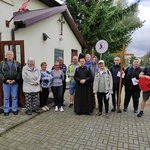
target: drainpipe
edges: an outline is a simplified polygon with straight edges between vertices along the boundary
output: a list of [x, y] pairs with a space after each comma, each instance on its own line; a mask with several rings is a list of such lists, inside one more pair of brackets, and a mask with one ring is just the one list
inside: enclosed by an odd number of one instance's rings
[[15, 41], [15, 31], [19, 30], [17, 29], [19, 28], [13, 28], [11, 31], [11, 40], [14, 41]]

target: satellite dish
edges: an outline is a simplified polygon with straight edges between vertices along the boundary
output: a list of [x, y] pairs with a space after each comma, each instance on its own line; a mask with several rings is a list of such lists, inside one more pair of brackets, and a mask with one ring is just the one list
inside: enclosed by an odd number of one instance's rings
[[99, 40], [96, 44], [96, 46], [95, 47], [97, 52], [101, 54], [105, 53], [106, 52], [108, 48], [108, 44], [107, 41], [103, 40]]

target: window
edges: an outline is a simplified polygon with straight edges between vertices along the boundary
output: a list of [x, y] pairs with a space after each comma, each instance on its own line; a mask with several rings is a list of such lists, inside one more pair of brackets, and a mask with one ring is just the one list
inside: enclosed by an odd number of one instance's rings
[[54, 62], [58, 60], [57, 59], [58, 57], [62, 57], [64, 60], [64, 51], [59, 49], [55, 49], [54, 52]]
[[71, 63], [72, 61], [73, 56], [78, 56], [78, 50], [72, 49], [71, 52]]

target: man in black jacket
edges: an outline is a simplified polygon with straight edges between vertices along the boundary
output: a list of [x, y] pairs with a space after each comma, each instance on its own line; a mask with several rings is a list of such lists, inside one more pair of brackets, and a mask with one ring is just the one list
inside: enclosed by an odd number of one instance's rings
[[[110, 67], [110, 71], [112, 75], [113, 81], [113, 88], [112, 101], [113, 107], [111, 111], [114, 112], [116, 111], [116, 102], [118, 105], [118, 101], [119, 87], [119, 83], [120, 77], [118, 75], [120, 71], [120, 58], [119, 57], [115, 57], [114, 60], [114, 65]], [[119, 110], [119, 113], [121, 113], [121, 110]], [[117, 97], [117, 101], [116, 99]]]
[[140, 94], [140, 89], [138, 83], [139, 79], [139, 75], [142, 70], [139, 66], [139, 61], [136, 57], [133, 61], [132, 65], [128, 67], [125, 71], [125, 77], [124, 82], [125, 88], [125, 92], [124, 107], [124, 111], [127, 112], [128, 105], [130, 101], [130, 100], [132, 96], [133, 101], [134, 113], [137, 113], [138, 111], [139, 100]]
[[2, 88], [3, 86], [3, 104], [4, 116], [8, 116], [9, 114], [9, 110], [10, 102], [9, 104], [10, 96], [11, 94], [12, 100], [12, 113], [13, 111], [14, 115], [18, 115], [18, 81], [20, 80], [21, 76], [21, 64], [18, 62], [14, 60], [14, 53], [12, 51], [8, 51], [6, 54], [6, 58], [1, 62], [0, 67], [0, 77], [3, 83]]

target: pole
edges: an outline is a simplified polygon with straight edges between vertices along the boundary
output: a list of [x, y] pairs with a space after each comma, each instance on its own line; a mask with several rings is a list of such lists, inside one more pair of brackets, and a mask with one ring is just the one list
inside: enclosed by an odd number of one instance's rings
[[100, 53], [100, 61], [102, 58], [102, 53]]
[[118, 99], [117, 108], [117, 113], [119, 113], [121, 100], [121, 96], [122, 84], [122, 74], [124, 73], [122, 73], [124, 62], [124, 57], [125, 49], [125, 45], [123, 44], [122, 50], [121, 61], [120, 72], [119, 85]]

